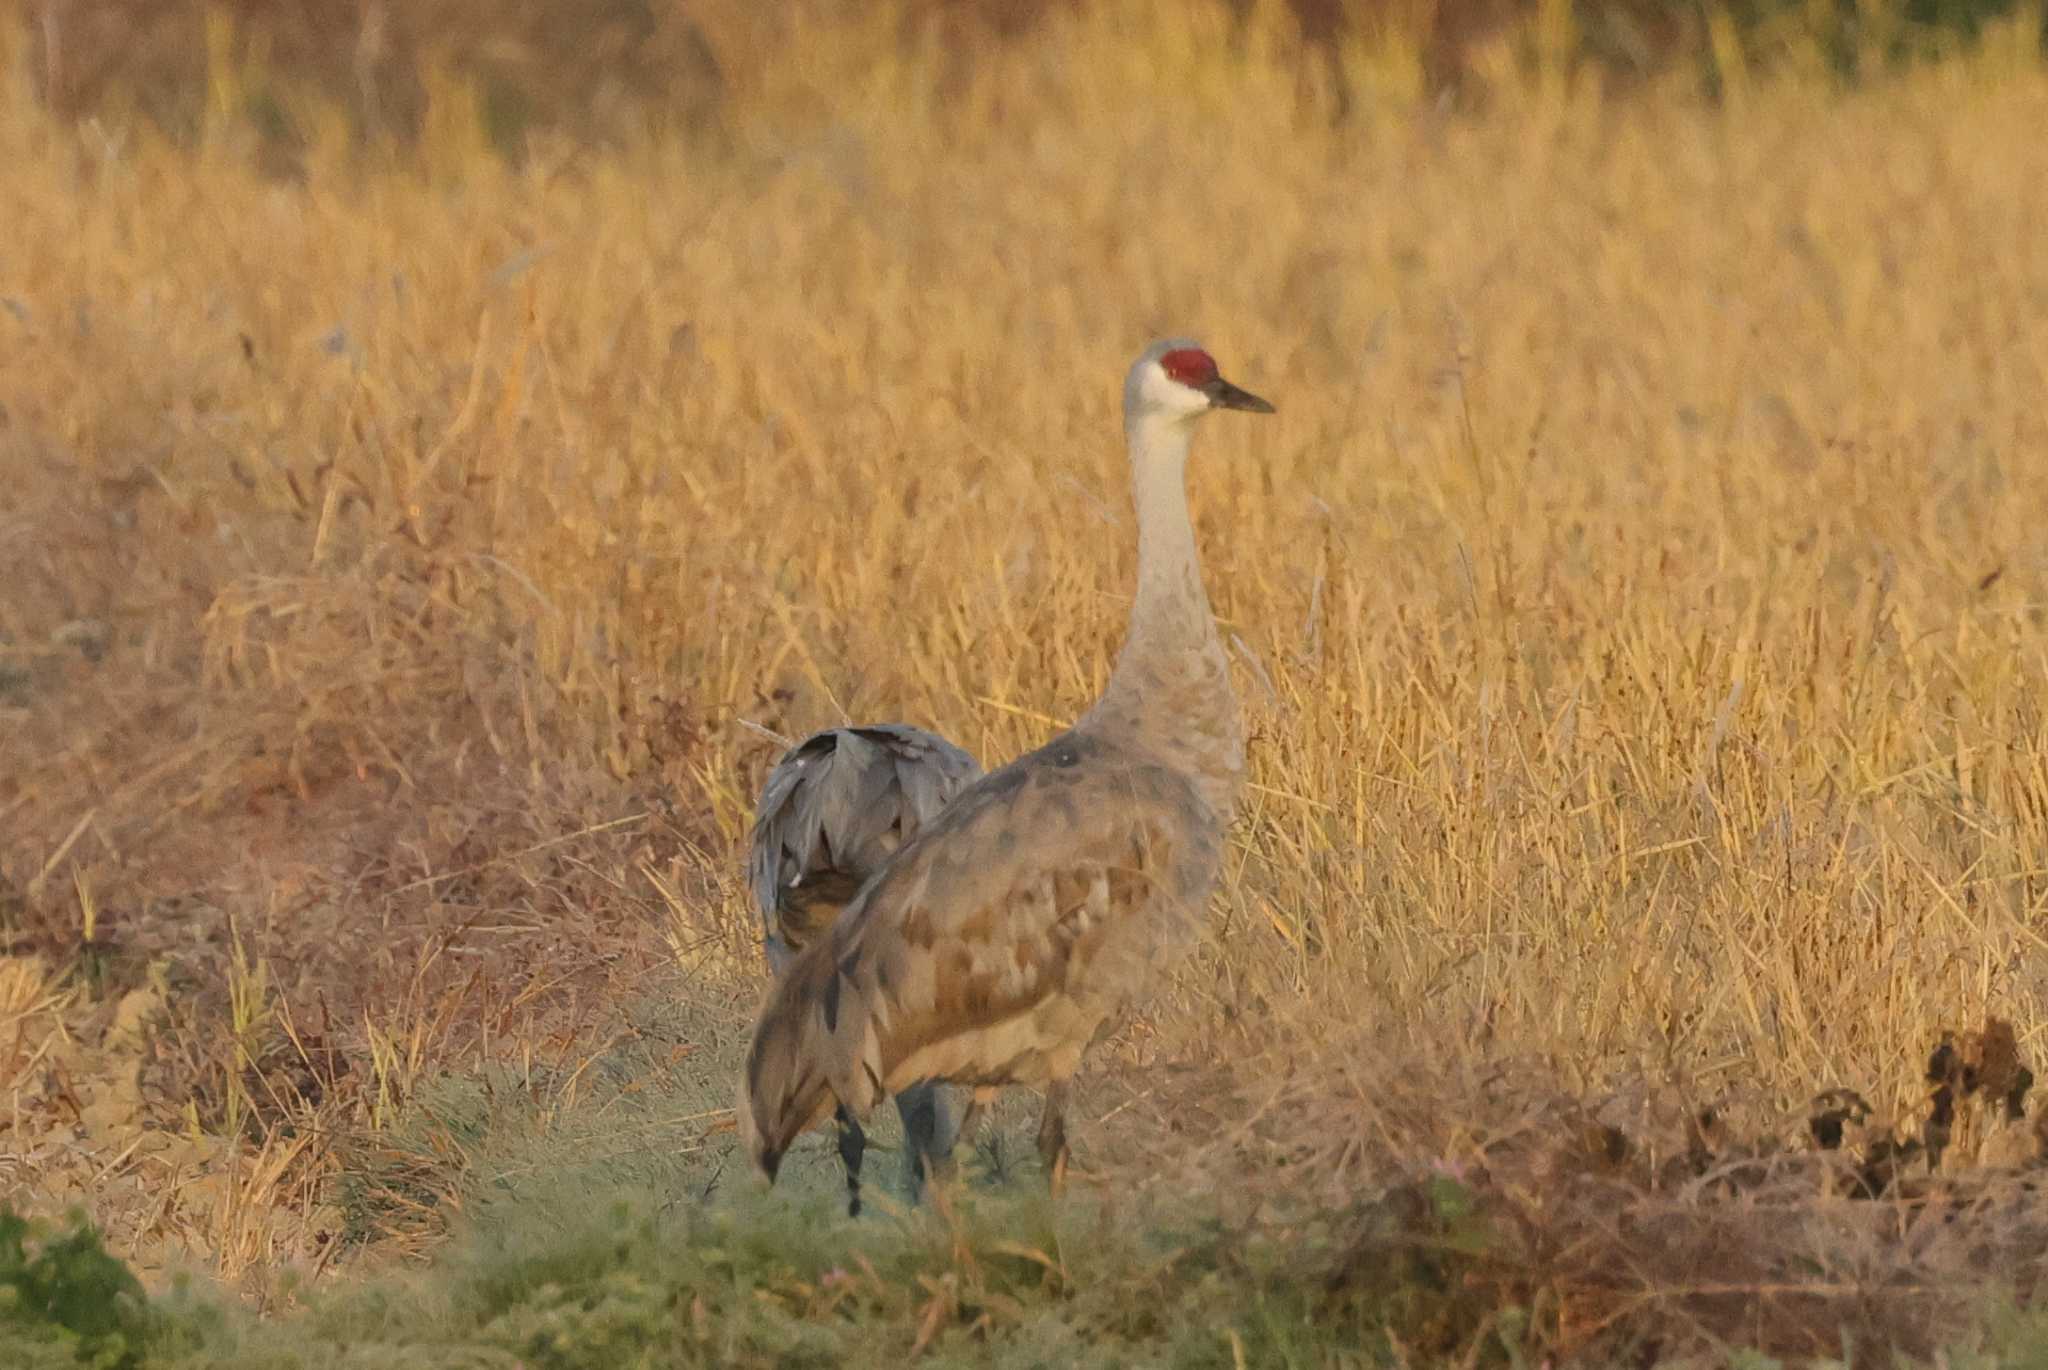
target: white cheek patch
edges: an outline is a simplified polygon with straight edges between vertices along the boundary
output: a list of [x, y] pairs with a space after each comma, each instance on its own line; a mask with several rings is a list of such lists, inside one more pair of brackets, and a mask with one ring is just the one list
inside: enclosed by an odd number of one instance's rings
[[1144, 386], [1145, 396], [1151, 407], [1169, 414], [1191, 414], [1205, 411], [1210, 407], [1208, 398], [1204, 393], [1177, 382], [1155, 363], [1148, 371]]

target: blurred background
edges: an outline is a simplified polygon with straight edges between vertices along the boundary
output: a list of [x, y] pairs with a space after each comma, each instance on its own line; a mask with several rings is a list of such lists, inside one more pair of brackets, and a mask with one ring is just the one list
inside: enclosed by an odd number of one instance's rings
[[[501, 155], [522, 156], [531, 134], [609, 141], [652, 133], [711, 137], [761, 111], [756, 101], [789, 84], [788, 69], [844, 63], [859, 67], [929, 58], [942, 82], [1008, 59], [1086, 6], [1088, 0], [912, 0], [878, 7], [841, 0], [796, 0], [768, 7], [731, 0], [661, 3], [656, 0], [512, 0], [497, 6], [460, 0], [153, 3], [148, 0], [16, 0], [17, 21], [30, 42], [25, 61], [38, 98], [63, 118], [143, 119], [182, 142], [221, 120], [244, 121], [282, 167], [328, 114], [339, 114], [364, 142], [414, 142], [424, 129], [432, 81], [451, 80], [470, 88], [487, 137]], [[1327, 86], [1338, 118], [1355, 101], [1420, 98], [1472, 105], [1539, 64], [1593, 74], [1611, 88], [1675, 77], [1712, 93], [1726, 64], [1792, 66], [1845, 80], [1958, 53], [1991, 26], [2038, 33], [2041, 8], [2006, 0], [1742, 0], [1732, 4], [1600, 0], [1230, 0], [1218, 6], [1232, 23], [1294, 53], [1303, 84]], [[1148, 19], [1161, 28], [1206, 21], [1161, 6]]]
[[[1278, 1241], [1288, 1300], [1323, 1290], [1371, 1325], [1457, 1358], [1511, 1324], [1528, 1364], [1642, 1337], [1829, 1354], [1878, 1341], [1930, 1354], [2048, 1250], [2022, 1196], [2044, 1141], [2022, 1071], [2041, 1048], [2048, 855], [2048, 119], [2042, 7], [1991, 3], [1174, 0], [169, 3], [36, 0], [0, 9], [0, 1115], [0, 1199], [46, 1214], [81, 1203], [153, 1288], [195, 1262], [277, 1309], [336, 1272], [435, 1254], [459, 1222], [729, 1199], [732, 1082], [763, 974], [740, 864], [758, 785], [784, 744], [822, 725], [896, 719], [939, 730], [992, 765], [1044, 740], [1096, 697], [1123, 630], [1134, 558], [1117, 403], [1123, 367], [1152, 336], [1192, 332], [1277, 415], [1205, 428], [1189, 481], [1206, 568], [1249, 723], [1251, 782], [1205, 944], [1133, 1026], [1093, 1056], [1075, 1117], [1078, 1156], [1122, 1194], [1232, 1196], [1222, 1231]], [[758, 1361], [872, 1318], [940, 1327], [969, 1360], [981, 1325], [917, 1281], [977, 1278], [946, 1242], [878, 1274], [873, 1308], [760, 1333]], [[1853, 1203], [1910, 1171], [1913, 1184], [1973, 1184], [2002, 1217], [1905, 1238]], [[1011, 1291], [1049, 1327], [1149, 1302], [1113, 1274]], [[803, 1231], [755, 1252], [780, 1308], [822, 1299]], [[1408, 1303], [1361, 1275], [1419, 1221], [1434, 1267]], [[823, 1138], [784, 1172], [791, 1200], [836, 1188]], [[1261, 1315], [1188, 1285], [1192, 1323]], [[1013, 1100], [992, 1135], [1021, 1152], [1032, 1101]], [[703, 1316], [748, 1330], [766, 1302], [745, 1294]], [[1750, 1190], [1721, 1180], [1757, 1154], [1786, 1160]], [[1773, 1308], [1698, 1287], [1703, 1260]], [[1355, 1208], [1408, 1178], [1421, 1207]], [[1301, 1210], [1350, 1229], [1309, 1252]]]

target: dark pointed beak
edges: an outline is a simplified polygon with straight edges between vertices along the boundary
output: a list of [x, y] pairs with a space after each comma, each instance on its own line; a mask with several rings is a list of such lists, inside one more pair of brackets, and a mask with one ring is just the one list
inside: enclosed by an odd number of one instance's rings
[[1204, 392], [1209, 398], [1212, 408], [1225, 408], [1257, 413], [1275, 413], [1274, 406], [1266, 400], [1218, 377], [1204, 386]]

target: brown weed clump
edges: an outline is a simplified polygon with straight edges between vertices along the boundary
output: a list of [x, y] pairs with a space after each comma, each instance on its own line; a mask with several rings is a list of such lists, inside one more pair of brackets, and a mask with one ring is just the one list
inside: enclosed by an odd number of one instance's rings
[[[1826, 1089], [1796, 1109], [1775, 1105], [1765, 1091], [1721, 1089], [1708, 1098], [1678, 1080], [1642, 1074], [1590, 1092], [1562, 1086], [1553, 1065], [1528, 1058], [1442, 1073], [1366, 1037], [1313, 1061], [1191, 1072], [1159, 1101], [1133, 1083], [1120, 1096], [1116, 1173], [1167, 1193], [1205, 1186], [1225, 1197], [1237, 1221], [1297, 1252], [1292, 1276], [1319, 1290], [1318, 1316], [1340, 1326], [1364, 1322], [1416, 1355], [1459, 1357], [1496, 1344], [1573, 1363], [1662, 1364], [1736, 1345], [1784, 1357], [1829, 1358], [1879, 1347], [1918, 1357], [1958, 1344], [1988, 1306], [2030, 1293], [2048, 1271], [2048, 1150], [2010, 1024], [1992, 1018], [1979, 1031], [1943, 1036], [1930, 1055], [1927, 1097], [1911, 1114], [1885, 1121], [1853, 1090]], [[1213, 1101], [1189, 1117], [1187, 1097]]]

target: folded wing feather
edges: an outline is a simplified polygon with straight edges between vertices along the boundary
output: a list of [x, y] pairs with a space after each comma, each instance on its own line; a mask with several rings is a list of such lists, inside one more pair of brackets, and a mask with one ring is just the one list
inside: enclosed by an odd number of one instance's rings
[[1217, 825], [1193, 786], [1177, 772], [1084, 734], [1068, 734], [975, 784], [865, 887], [830, 932], [798, 957], [762, 1014], [748, 1075], [758, 1101], [779, 1112], [783, 1142], [828, 1112], [827, 1092], [862, 1113], [886, 1092], [927, 1077], [967, 1084], [1040, 1083], [1070, 1076], [1095, 1029], [1144, 987], [1151, 965], [1193, 940], [1218, 861]]

